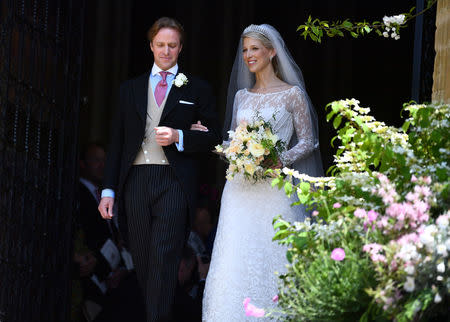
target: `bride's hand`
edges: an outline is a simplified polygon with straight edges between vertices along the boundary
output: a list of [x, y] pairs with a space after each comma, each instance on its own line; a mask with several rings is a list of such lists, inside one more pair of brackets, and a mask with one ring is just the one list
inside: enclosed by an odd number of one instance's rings
[[283, 166], [280, 160], [281, 159], [277, 159], [277, 162], [275, 163], [271, 160], [270, 159], [266, 159], [263, 163], [263, 166], [267, 168], [276, 169], [281, 169]]
[[196, 124], [192, 124], [190, 130], [194, 130], [199, 131], [208, 132], [208, 128], [200, 123], [202, 122], [200, 121], [199, 120]]

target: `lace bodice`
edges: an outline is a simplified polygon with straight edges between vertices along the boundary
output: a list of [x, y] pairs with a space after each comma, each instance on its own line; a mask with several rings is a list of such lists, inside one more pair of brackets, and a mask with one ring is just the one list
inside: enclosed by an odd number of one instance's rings
[[297, 142], [294, 146], [289, 146], [285, 152], [279, 157], [284, 166], [289, 166], [295, 161], [303, 158], [309, 155], [314, 149], [314, 142], [309, 111], [306, 103], [306, 99], [303, 93], [299, 87], [294, 86], [286, 90], [272, 93], [253, 93], [246, 89], [239, 90], [236, 94], [234, 102], [231, 130], [235, 129], [240, 122], [245, 121], [250, 123], [258, 118], [258, 116], [271, 123], [273, 130], [278, 136], [288, 146], [295, 131]]

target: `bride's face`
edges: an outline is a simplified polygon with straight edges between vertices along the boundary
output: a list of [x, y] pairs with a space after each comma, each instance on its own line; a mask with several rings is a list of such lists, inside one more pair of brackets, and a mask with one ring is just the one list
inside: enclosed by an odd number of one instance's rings
[[249, 69], [253, 73], [257, 73], [265, 69], [271, 65], [270, 57], [272, 57], [274, 53], [272, 52], [275, 50], [266, 48], [261, 41], [253, 38], [247, 37], [243, 39], [243, 58], [245, 63]]

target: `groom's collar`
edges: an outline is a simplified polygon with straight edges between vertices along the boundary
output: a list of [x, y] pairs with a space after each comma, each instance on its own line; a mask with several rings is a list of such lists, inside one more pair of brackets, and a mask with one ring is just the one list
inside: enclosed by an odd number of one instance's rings
[[[153, 76], [160, 73], [162, 71], [164, 71], [161, 68], [154, 63], [151, 71], [151, 75]], [[178, 63], [171, 68], [166, 71], [172, 74], [175, 75], [176, 75], [178, 71]]]

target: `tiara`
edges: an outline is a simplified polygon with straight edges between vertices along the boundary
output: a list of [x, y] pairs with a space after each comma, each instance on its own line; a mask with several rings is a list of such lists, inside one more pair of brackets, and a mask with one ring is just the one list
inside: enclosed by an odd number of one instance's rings
[[269, 32], [269, 28], [265, 25], [257, 25], [251, 24], [253, 25], [250, 25], [244, 29], [243, 34], [244, 36], [246, 33], [253, 32], [259, 33], [261, 34], [269, 40], [270, 40]]

